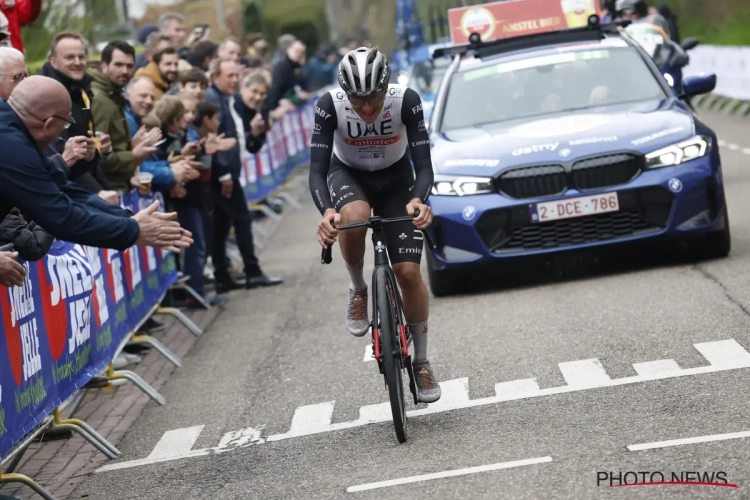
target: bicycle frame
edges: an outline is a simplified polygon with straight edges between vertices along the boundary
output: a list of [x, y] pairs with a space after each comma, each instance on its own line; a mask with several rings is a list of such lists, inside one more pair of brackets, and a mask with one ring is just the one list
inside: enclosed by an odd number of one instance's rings
[[[378, 267], [384, 267], [395, 285], [397, 280], [389, 261], [385, 239], [384, 224], [394, 222], [411, 221], [412, 217], [408, 216], [384, 219], [378, 216], [371, 216], [367, 221], [342, 225], [338, 229], [343, 230], [361, 227], [367, 227], [373, 230], [372, 239], [373, 247], [375, 251], [373, 277]], [[405, 319], [403, 315], [403, 300], [397, 287], [394, 291], [399, 312], [398, 325], [402, 349], [402, 364], [406, 365], [411, 380], [413, 380], [413, 375], [409, 358], [405, 324]], [[385, 371], [382, 364], [376, 318], [373, 313], [372, 326], [374, 355], [382, 375]], [[329, 265], [332, 261], [332, 244], [323, 249], [321, 263]], [[429, 230], [423, 230], [427, 244], [431, 249], [435, 249], [436, 245], [434, 238]], [[377, 290], [372, 285], [372, 300], [373, 312], [377, 312]], [[413, 216], [416, 217], [420, 214], [418, 209]], [[416, 394], [414, 394], [416, 404]]]

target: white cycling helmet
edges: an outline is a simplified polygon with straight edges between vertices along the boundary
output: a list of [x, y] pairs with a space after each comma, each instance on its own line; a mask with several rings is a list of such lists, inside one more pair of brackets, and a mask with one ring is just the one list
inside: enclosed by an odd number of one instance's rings
[[349, 95], [365, 97], [377, 92], [386, 90], [390, 81], [391, 71], [386, 58], [376, 47], [372, 48], [361, 47], [347, 53], [339, 65], [339, 83], [342, 89]]

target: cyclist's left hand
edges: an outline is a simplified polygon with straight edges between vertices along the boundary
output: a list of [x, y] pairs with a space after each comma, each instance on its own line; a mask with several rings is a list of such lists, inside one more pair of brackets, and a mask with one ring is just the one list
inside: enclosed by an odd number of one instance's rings
[[406, 207], [408, 215], [413, 217], [416, 210], [420, 212], [418, 217], [414, 218], [413, 222], [416, 227], [422, 230], [426, 229], [431, 225], [433, 218], [433, 214], [431, 208], [423, 203], [418, 199], [413, 199], [408, 203]]

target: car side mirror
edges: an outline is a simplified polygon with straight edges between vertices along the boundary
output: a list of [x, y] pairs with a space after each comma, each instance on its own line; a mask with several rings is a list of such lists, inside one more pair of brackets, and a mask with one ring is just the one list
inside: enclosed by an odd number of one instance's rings
[[717, 80], [716, 74], [712, 73], [708, 74], [684, 77], [683, 82], [683, 88], [680, 97], [685, 98], [693, 97], [699, 95], [709, 93], [715, 89]]
[[682, 48], [686, 51], [691, 50], [697, 46], [698, 46], [700, 42], [698, 38], [692, 37], [683, 40], [681, 44]]

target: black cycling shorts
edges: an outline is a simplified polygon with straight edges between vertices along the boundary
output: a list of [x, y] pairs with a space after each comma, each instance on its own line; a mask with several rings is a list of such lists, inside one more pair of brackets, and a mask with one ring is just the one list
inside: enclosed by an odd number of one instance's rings
[[[340, 212], [342, 207], [354, 201], [366, 201], [377, 215], [384, 218], [402, 217], [407, 215], [406, 206], [413, 197], [413, 189], [415, 181], [414, 172], [407, 154], [393, 165], [384, 169], [375, 171], [365, 171], [352, 168], [344, 164], [334, 154], [327, 177], [327, 183], [331, 200], [336, 211]], [[384, 230], [388, 255], [391, 263], [409, 262], [420, 263], [423, 249], [423, 233], [408, 221], [389, 223], [384, 225]]]

